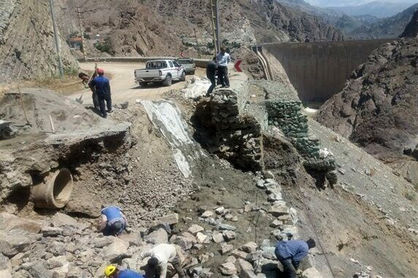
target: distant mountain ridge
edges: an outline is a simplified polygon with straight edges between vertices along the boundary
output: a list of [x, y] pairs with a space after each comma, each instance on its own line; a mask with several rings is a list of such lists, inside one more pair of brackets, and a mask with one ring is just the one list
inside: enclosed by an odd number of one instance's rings
[[329, 9], [344, 13], [349, 16], [360, 16], [367, 15], [374, 16], [380, 18], [390, 17], [395, 15], [401, 12], [411, 6], [411, 3], [404, 2], [398, 3], [394, 3], [383, 1], [374, 1], [369, 3], [353, 6], [342, 6], [326, 7]]
[[[418, 3], [411, 5], [397, 14], [393, 16], [385, 18], [381, 18], [371, 15], [362, 15], [352, 16], [348, 15], [341, 10], [314, 6], [303, 0], [275, 0], [283, 5], [291, 7], [295, 9], [318, 16], [323, 18], [324, 21], [340, 30], [344, 33], [346, 39], [368, 39], [391, 38], [395, 38], [399, 37], [412, 17], [414, 13], [418, 8]], [[375, 0], [374, 2], [367, 4], [369, 8], [376, 3], [383, 3]], [[363, 7], [366, 5], [360, 5]]]
[[409, 22], [410, 22], [415, 12], [418, 8], [418, 3], [408, 8], [392, 17], [381, 19], [374, 23], [360, 27], [352, 31], [348, 36], [352, 36], [359, 39], [365, 39], [388, 38], [396, 38], [400, 36]]

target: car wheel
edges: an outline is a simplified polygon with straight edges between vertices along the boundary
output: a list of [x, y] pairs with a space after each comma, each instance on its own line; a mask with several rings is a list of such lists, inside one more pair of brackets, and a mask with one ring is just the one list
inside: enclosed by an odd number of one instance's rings
[[194, 69], [191, 73], [191, 75], [195, 75], [195, 71]]
[[149, 84], [146, 82], [140, 82], [140, 86], [143, 87], [145, 87]]
[[180, 81], [185, 81], [186, 79], [186, 75], [184, 71], [183, 71], [180, 78]]
[[167, 75], [165, 80], [163, 81], [163, 85], [166, 86], [171, 86], [172, 84], [172, 79], [171, 75]]

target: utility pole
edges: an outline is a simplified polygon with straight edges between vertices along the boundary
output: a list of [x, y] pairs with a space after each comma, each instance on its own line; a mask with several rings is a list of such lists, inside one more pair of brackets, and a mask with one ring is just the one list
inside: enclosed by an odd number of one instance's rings
[[220, 31], [219, 14], [219, 0], [215, 0], [215, 9], [216, 27], [216, 31], [217, 47], [217, 51], [220, 52]]
[[59, 39], [57, 31], [57, 28], [55, 20], [55, 15], [53, 5], [53, 0], [49, 0], [51, 13], [51, 17], [53, 25], [53, 29], [55, 41], [56, 48], [58, 59], [58, 65], [59, 69], [60, 77], [63, 77], [64, 71], [63, 73], [63, 68], [60, 50], [59, 43]]
[[84, 31], [82, 23], [80, 8], [78, 6], [77, 8], [77, 13], [80, 27], [81, 39], [81, 49], [83, 56], [85, 62], [86, 60], [86, 48], [84, 42]]
[[215, 55], [220, 51], [220, 47], [219, 34], [220, 34], [219, 29], [219, 11], [218, 0], [211, 0], [211, 11], [212, 17], [211, 19], [213, 34], [214, 39]]

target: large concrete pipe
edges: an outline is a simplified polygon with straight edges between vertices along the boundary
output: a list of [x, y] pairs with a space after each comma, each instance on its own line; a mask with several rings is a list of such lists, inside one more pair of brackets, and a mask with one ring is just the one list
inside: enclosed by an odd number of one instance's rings
[[73, 181], [71, 173], [68, 169], [64, 168], [50, 174], [46, 177], [42, 183], [36, 185], [31, 188], [31, 200], [35, 203], [35, 207], [42, 208], [61, 208], [65, 206], [68, 202], [71, 196], [73, 188]]

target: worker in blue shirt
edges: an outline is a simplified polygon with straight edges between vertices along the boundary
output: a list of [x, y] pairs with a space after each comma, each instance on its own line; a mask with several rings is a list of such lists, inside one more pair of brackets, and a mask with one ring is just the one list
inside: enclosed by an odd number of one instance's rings
[[126, 228], [127, 224], [127, 221], [125, 216], [122, 212], [120, 208], [115, 206], [108, 206], [110, 207], [103, 208], [101, 211], [101, 220], [99, 230], [102, 231], [105, 236], [114, 235], [112, 236], [117, 236], [121, 234]]
[[104, 273], [106, 277], [115, 278], [144, 278], [144, 276], [134, 271], [128, 269], [124, 270], [120, 270], [116, 265], [108, 265], [105, 269]]
[[[109, 80], [105, 77], [104, 76], [104, 70], [100, 68], [96, 69], [98, 76], [93, 79], [89, 84], [90, 89], [91, 88], [95, 88], [96, 93], [98, 98], [100, 108], [101, 116], [105, 118], [107, 117], [107, 112], [111, 112], [112, 112], [112, 108], [111, 93]], [[106, 107], [107, 105], [107, 110], [106, 112]], [[106, 101], [106, 105], [105, 104]]]
[[302, 259], [308, 255], [309, 249], [313, 248], [317, 245], [313, 239], [306, 240], [308, 241], [296, 240], [280, 241], [276, 244], [275, 253], [276, 256], [283, 266], [284, 272], [286, 278], [296, 278], [296, 272]]

